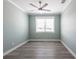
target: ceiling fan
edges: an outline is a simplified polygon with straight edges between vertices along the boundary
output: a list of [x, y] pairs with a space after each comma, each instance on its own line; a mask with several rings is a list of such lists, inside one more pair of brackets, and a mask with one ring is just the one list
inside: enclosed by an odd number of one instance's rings
[[52, 11], [48, 9], [44, 9], [47, 5], [48, 7], [48, 3], [46, 3], [43, 5], [42, 6], [42, 1], [37, 2], [39, 3], [39, 8], [38, 6], [33, 4], [34, 3], [30, 3], [30, 5], [36, 8], [41, 11]]

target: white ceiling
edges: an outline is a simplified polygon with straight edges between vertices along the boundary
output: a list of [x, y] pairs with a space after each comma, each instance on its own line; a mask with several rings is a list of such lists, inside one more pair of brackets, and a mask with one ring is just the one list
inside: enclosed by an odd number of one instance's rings
[[[48, 3], [48, 6], [44, 8], [46, 9], [50, 9], [52, 11], [49, 12], [44, 11], [46, 12], [43, 11], [42, 13], [59, 13], [63, 12], [68, 5], [71, 1], [72, 0], [66, 0], [64, 4], [61, 4], [62, 0], [41, 0], [42, 2], [42, 4], [47, 3]], [[33, 3], [35, 5], [39, 6], [39, 5], [38, 1], [40, 0], [7, 0], [10, 2], [15, 5], [19, 8], [28, 13], [40, 13], [42, 12], [36, 9], [38, 8], [35, 8], [28, 3]], [[30, 11], [33, 10], [35, 11]]]

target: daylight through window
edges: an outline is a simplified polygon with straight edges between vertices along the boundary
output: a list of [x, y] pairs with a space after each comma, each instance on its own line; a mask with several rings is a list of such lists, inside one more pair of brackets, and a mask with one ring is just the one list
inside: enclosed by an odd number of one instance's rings
[[46, 18], [42, 18], [38, 17], [36, 19], [36, 32], [54, 32], [55, 30], [54, 31], [55, 25], [54, 24], [55, 20], [54, 17], [48, 18], [50, 17]]

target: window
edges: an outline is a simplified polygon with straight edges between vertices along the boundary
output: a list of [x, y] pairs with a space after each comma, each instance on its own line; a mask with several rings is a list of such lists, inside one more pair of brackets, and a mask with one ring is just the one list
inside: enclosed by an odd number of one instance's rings
[[36, 32], [54, 32], [55, 31], [54, 28], [54, 21], [55, 21], [54, 17], [36, 17]]

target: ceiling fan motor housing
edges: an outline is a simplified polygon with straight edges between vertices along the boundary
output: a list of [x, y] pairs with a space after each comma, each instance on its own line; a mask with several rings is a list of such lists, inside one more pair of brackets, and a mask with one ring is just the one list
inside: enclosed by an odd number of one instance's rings
[[42, 10], [42, 8], [38, 8], [38, 10]]

